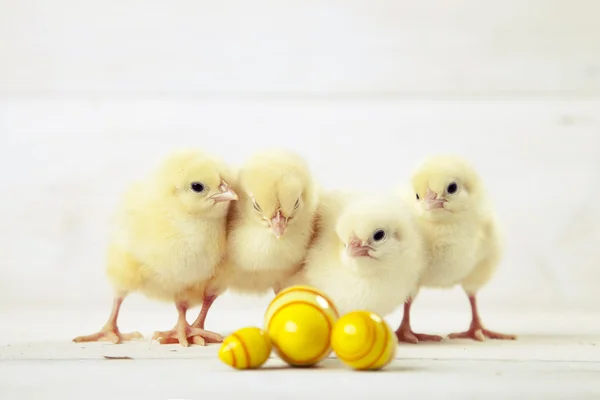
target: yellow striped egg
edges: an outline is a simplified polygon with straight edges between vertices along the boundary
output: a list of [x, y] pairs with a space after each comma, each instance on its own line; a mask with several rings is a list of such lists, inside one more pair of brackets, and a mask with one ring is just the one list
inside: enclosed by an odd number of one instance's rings
[[272, 344], [267, 334], [261, 329], [254, 327], [246, 327], [235, 332], [226, 338], [224, 340], [218, 354], [220, 360], [226, 364], [237, 369], [253, 369], [258, 368], [264, 364], [268, 359], [272, 349]]
[[389, 325], [377, 314], [366, 311], [353, 311], [341, 317], [334, 327], [332, 334], [332, 349], [340, 360], [350, 367], [357, 370], [375, 370], [383, 368], [395, 358], [397, 347], [397, 339]]
[[279, 292], [271, 302], [266, 311], [264, 320], [265, 328], [271, 339], [276, 352], [282, 360], [292, 366], [298, 367], [315, 365], [327, 357], [331, 352], [331, 332], [339, 316], [338, 312], [333, 303], [325, 294], [314, 288], [307, 286], [292, 286]]

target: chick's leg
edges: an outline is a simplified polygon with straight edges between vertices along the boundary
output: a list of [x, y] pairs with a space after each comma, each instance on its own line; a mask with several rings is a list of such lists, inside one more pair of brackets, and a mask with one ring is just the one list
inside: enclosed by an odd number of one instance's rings
[[398, 341], [411, 343], [416, 344], [420, 341], [442, 341], [443, 337], [436, 335], [432, 335], [416, 333], [412, 331], [410, 324], [410, 311], [412, 304], [412, 298], [409, 298], [404, 305], [404, 310], [403, 317], [399, 328], [395, 331]]
[[210, 308], [218, 296], [214, 295], [209, 295], [204, 298], [200, 312], [197, 318], [192, 325], [192, 327], [197, 328], [204, 329], [206, 317]]
[[[213, 302], [216, 300], [217, 296], [215, 294], [210, 296], [206, 296], [203, 301], [200, 313], [195, 321], [191, 326], [193, 328], [197, 328], [204, 329], [205, 321], [209, 310]], [[159, 340], [161, 344], [175, 344], [179, 342], [177, 338], [163, 338]], [[188, 338], [188, 342], [190, 339], [195, 344], [204, 345], [204, 339], [199, 336]]]
[[122, 341], [126, 341], [134, 339], [140, 339], [143, 337], [139, 332], [125, 333], [120, 332], [117, 325], [117, 321], [121, 305], [126, 295], [120, 294], [114, 297], [112, 310], [108, 320], [100, 331], [91, 335], [79, 336], [73, 339], [73, 342], [87, 342], [104, 340], [106, 341], [110, 341], [115, 344], [119, 343]]
[[493, 339], [510, 340], [516, 340], [516, 335], [498, 333], [484, 328], [478, 311], [476, 298], [475, 294], [468, 294], [469, 301], [471, 306], [472, 315], [472, 319], [470, 327], [468, 331], [457, 333], [453, 333], [449, 335], [449, 339], [473, 339], [479, 341], [483, 341], [487, 338]]
[[188, 306], [186, 302], [177, 302], [176, 306], [178, 313], [178, 322], [172, 330], [168, 331], [158, 331], [154, 333], [153, 340], [159, 340], [161, 344], [171, 343], [174, 338], [184, 347], [189, 347], [188, 337], [192, 339], [192, 343], [200, 345], [205, 345], [207, 341], [217, 343], [223, 341], [223, 339], [219, 334], [190, 326], [187, 322], [186, 317]]

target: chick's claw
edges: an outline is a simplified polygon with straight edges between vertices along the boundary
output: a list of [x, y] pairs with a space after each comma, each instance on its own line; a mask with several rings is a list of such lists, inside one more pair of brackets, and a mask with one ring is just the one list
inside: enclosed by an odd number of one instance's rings
[[[200, 336], [192, 336], [194, 337], [189, 337], [187, 338], [188, 342], [197, 345], [201, 346], [205, 346], [207, 344], [206, 343], [205, 339]], [[170, 338], [166, 337], [168, 338], [162, 338], [158, 340], [159, 344], [178, 344], [180, 343], [178, 339], [174, 338]]]
[[109, 341], [115, 344], [122, 343], [120, 342], [141, 339], [144, 337], [138, 332], [126, 333], [122, 333], [115, 327], [106, 328], [106, 327], [98, 332], [90, 335], [80, 336], [73, 339], [73, 342], [79, 343], [82, 342], [105, 341]]
[[397, 340], [401, 342], [405, 342], [414, 344], [418, 344], [421, 341], [432, 341], [439, 342], [445, 339], [441, 336], [436, 335], [422, 334], [413, 332], [409, 329], [401, 328], [396, 331]]
[[480, 326], [472, 326], [468, 331], [457, 333], [453, 333], [449, 335], [449, 339], [472, 339], [478, 341], [485, 341], [487, 337], [488, 339], [506, 340], [516, 340], [518, 336], [509, 334], [504, 334], [488, 330]]
[[216, 333], [199, 328], [194, 328], [189, 325], [185, 325], [176, 327], [169, 331], [159, 331], [155, 332], [152, 339], [159, 341], [160, 344], [173, 344], [180, 343], [183, 347], [188, 347], [190, 342], [193, 344], [204, 346], [208, 343], [219, 343], [223, 341], [223, 337]]

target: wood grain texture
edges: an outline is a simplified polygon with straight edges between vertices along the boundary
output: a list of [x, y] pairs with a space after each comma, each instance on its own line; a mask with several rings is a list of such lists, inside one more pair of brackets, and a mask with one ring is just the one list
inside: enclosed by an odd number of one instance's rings
[[[198, 399], [208, 397], [222, 398], [225, 393], [239, 397], [271, 399], [279, 398], [296, 399], [317, 398], [328, 392], [344, 398], [375, 398], [379, 399], [418, 398], [445, 399], [490, 398], [598, 399], [600, 387], [597, 378], [600, 372], [600, 324], [597, 312], [583, 319], [573, 313], [563, 314], [554, 311], [545, 315], [514, 313], [504, 315], [490, 314], [490, 318], [500, 325], [517, 330], [521, 337], [516, 341], [488, 341], [481, 343], [464, 340], [435, 344], [399, 345], [395, 360], [382, 371], [367, 373], [352, 372], [333, 357], [325, 360], [319, 368], [300, 370], [286, 367], [274, 354], [259, 371], [235, 371], [217, 359], [218, 345], [183, 347], [176, 345], [162, 345], [146, 343], [128, 343], [117, 345], [102, 343], [76, 344], [69, 342], [69, 335], [87, 325], [87, 321], [102, 320], [105, 314], [69, 308], [50, 316], [70, 315], [72, 319], [57, 327], [58, 331], [29, 332], [12, 341], [10, 330], [0, 330], [0, 392], [5, 400], [59, 396], [65, 399]], [[45, 314], [31, 313], [0, 314], [7, 327], [12, 327], [25, 320], [49, 321]], [[165, 312], [132, 317], [129, 322], [143, 322], [144, 332], [163, 319], [167, 321], [172, 314]], [[429, 326], [453, 325], [458, 322], [455, 313], [443, 314], [438, 318], [424, 316]], [[227, 315], [221, 314], [214, 319], [214, 327], [236, 329], [242, 326]], [[587, 333], [570, 333], [568, 327], [584, 326]], [[134, 358], [125, 361], [103, 359], [103, 355]], [[261, 321], [259, 315], [253, 323]]]

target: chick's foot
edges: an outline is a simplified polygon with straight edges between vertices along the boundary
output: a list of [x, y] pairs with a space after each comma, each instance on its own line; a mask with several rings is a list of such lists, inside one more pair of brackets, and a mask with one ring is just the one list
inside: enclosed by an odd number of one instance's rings
[[453, 333], [449, 335], [449, 339], [472, 339], [478, 341], [485, 341], [485, 338], [503, 340], [516, 340], [518, 336], [509, 334], [504, 334], [485, 329], [482, 322], [478, 309], [477, 299], [475, 294], [468, 294], [468, 298], [470, 303], [472, 314], [471, 324], [469, 330], [465, 331], [466, 332]]
[[127, 293], [121, 293], [114, 297], [111, 313], [106, 323], [100, 331], [91, 335], [79, 336], [73, 339], [73, 342], [79, 343], [80, 342], [105, 341], [109, 341], [115, 344], [117, 344], [123, 341], [127, 341], [137, 339], [142, 339], [143, 337], [139, 332], [125, 333], [121, 333], [118, 328], [117, 323], [118, 318], [121, 305]]
[[404, 305], [404, 312], [402, 321], [399, 327], [395, 333], [398, 341], [416, 344], [420, 341], [432, 341], [439, 342], [443, 340], [442, 336], [435, 335], [423, 334], [413, 332], [411, 328], [410, 315], [413, 298], [408, 298]]
[[188, 347], [190, 341], [194, 344], [204, 346], [207, 342], [218, 343], [223, 341], [223, 337], [216, 333], [205, 330], [201, 328], [193, 327], [189, 325], [186, 319], [186, 314], [188, 306], [186, 302], [182, 301], [180, 302], [176, 302], [176, 306], [178, 313], [178, 319], [177, 323], [173, 329], [169, 331], [159, 331], [155, 332], [152, 339], [157, 340], [162, 344], [170, 344], [179, 342], [183, 347]]
[[199, 345], [205, 345], [206, 341], [214, 343], [218, 343], [223, 341], [223, 338], [218, 334], [205, 330], [204, 326], [208, 311], [217, 297], [216, 295], [205, 296], [199, 315], [192, 325], [188, 325], [185, 319], [186, 308], [185, 304], [181, 304], [177, 305], [179, 315], [179, 319], [177, 325], [173, 330], [165, 332], [156, 332], [155, 336], [158, 340], [160, 344], [170, 344], [183, 343], [179, 340], [180, 334], [175, 334], [177, 329], [185, 331], [185, 335], [188, 342]]
[[99, 332], [90, 335], [80, 336], [73, 339], [73, 342], [79, 343], [80, 342], [107, 341], [109, 341], [115, 344], [121, 343], [122, 341], [126, 341], [138, 339], [142, 339], [143, 337], [140, 332], [125, 333], [121, 333], [116, 326], [105, 325]]
[[182, 325], [178, 323], [171, 331], [159, 331], [155, 332], [152, 339], [154, 340], [158, 340], [160, 344], [169, 344], [180, 343], [183, 347], [188, 347], [189, 343], [203, 346], [207, 343], [219, 343], [223, 341], [223, 337], [216, 333], [199, 328], [195, 328], [186, 323]]
[[480, 324], [472, 324], [469, 330], [465, 331], [466, 332], [453, 333], [449, 335], [449, 339], [472, 339], [478, 341], [485, 341], [487, 337], [488, 339], [508, 340], [517, 340], [517, 335], [499, 333], [486, 329]]
[[421, 341], [432, 341], [439, 342], [443, 340], [443, 336], [425, 334], [417, 333], [413, 332], [410, 327], [406, 326], [401, 326], [395, 333], [398, 341], [416, 344]]

